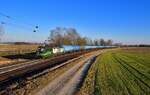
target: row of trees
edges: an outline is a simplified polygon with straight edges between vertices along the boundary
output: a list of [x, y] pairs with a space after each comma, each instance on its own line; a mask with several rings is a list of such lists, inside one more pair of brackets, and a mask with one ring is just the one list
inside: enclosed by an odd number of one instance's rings
[[71, 28], [63, 28], [57, 27], [57, 28], [50, 31], [50, 34], [48, 38], [48, 43], [52, 45], [58, 46], [67, 45], [78, 45], [82, 46], [87, 45], [97, 45], [95, 46], [102, 45], [100, 46], [112, 45], [113, 41], [111, 40], [107, 40], [107, 41], [103, 39], [97, 39], [93, 40], [87, 37], [81, 37], [81, 35], [75, 30], [77, 29]]

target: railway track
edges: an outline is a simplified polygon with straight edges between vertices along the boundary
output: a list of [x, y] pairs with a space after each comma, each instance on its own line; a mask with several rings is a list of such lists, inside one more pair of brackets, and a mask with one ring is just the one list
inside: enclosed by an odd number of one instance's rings
[[33, 63], [31, 64], [33, 64], [41, 60], [32, 60], [34, 61], [29, 61], [16, 64], [12, 64], [7, 66], [4, 66], [0, 67], [0, 73], [7, 70], [21, 66], [29, 64]]
[[8, 81], [17, 77], [20, 77], [26, 74], [42, 70], [50, 67], [54, 67], [61, 64], [61, 63], [74, 58], [79, 56], [88, 52], [95, 51], [93, 50], [86, 50], [88, 51], [83, 51], [75, 52], [63, 55], [58, 56], [48, 59], [42, 60], [44, 59], [40, 60], [36, 60], [28, 62], [18, 64], [14, 65], [7, 66], [5, 67], [1, 67], [0, 70], [0, 84], [4, 84], [3, 83]]
[[81, 85], [90, 67], [95, 60], [96, 56], [97, 56], [103, 52], [96, 52], [98, 53], [94, 53], [94, 54], [87, 57], [83, 60], [79, 62], [71, 68], [58, 77], [47, 85], [47, 86], [40, 90], [39, 92], [35, 93], [35, 95], [73, 95], [77, 92]]

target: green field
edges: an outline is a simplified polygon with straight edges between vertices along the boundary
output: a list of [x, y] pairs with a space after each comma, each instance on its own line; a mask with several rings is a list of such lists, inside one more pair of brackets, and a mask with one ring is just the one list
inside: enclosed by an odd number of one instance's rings
[[[91, 94], [91, 90], [94, 95], [150, 95], [150, 48], [123, 48], [125, 49], [114, 50], [107, 52], [98, 57], [95, 64], [94, 69], [91, 69], [82, 87], [80, 93], [82, 95], [86, 95]], [[92, 81], [90, 80], [94, 80], [94, 85], [91, 85]], [[92, 75], [90, 73], [93, 72]], [[94, 90], [92, 89], [90, 88], [94, 88]], [[95, 79], [90, 79], [93, 78]]]

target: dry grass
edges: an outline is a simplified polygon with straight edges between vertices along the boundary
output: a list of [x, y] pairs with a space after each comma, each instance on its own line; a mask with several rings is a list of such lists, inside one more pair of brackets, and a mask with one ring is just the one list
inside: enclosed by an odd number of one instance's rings
[[10, 63], [18, 62], [18, 60], [16, 59], [12, 59], [14, 60], [2, 57], [3, 56], [15, 55], [20, 54], [28, 53], [35, 52], [37, 49], [39, 45], [16, 45], [8, 44], [9, 45], [4, 44], [6, 45], [2, 44], [4, 45], [0, 44], [0, 66], [7, 64], [12, 64]]
[[95, 79], [96, 69], [96, 64], [94, 63], [89, 70], [88, 73], [87, 77], [86, 77], [84, 82], [81, 88], [80, 87], [80, 91], [76, 93], [78, 94], [75, 95], [92, 95], [94, 92]]
[[0, 45], [0, 51], [26, 51], [24, 50], [28, 51], [26, 50], [33, 51], [37, 49], [39, 45]]
[[28, 53], [36, 51], [39, 45], [0, 45], [0, 56], [10, 55], [17, 54]]

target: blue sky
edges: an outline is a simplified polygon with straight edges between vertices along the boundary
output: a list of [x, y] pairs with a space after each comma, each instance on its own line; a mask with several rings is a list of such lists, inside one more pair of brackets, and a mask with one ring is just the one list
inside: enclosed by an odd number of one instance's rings
[[[8, 19], [4, 17], [0, 16], [0, 21], [4, 21], [8, 23], [12, 23], [9, 26], [9, 24], [4, 25], [5, 33], [3, 36], [3, 41], [26, 41], [41, 42], [45, 40], [48, 36], [49, 34], [49, 30], [59, 26], [62, 27], [71, 27], [76, 28], [81, 35], [93, 38], [97, 38], [112, 39], [116, 42], [121, 42], [127, 44], [137, 44], [141, 43], [150, 44], [150, 1], [148, 0], [0, 0], [0, 13], [2, 13], [11, 16], [12, 19]], [[39, 25], [39, 31], [35, 33], [32, 32], [32, 29], [26, 29], [32, 27], [33, 28], [34, 25]], [[17, 24], [15, 25], [11, 25], [12, 24]], [[20, 26], [24, 26], [25, 27], [20, 27]]]

